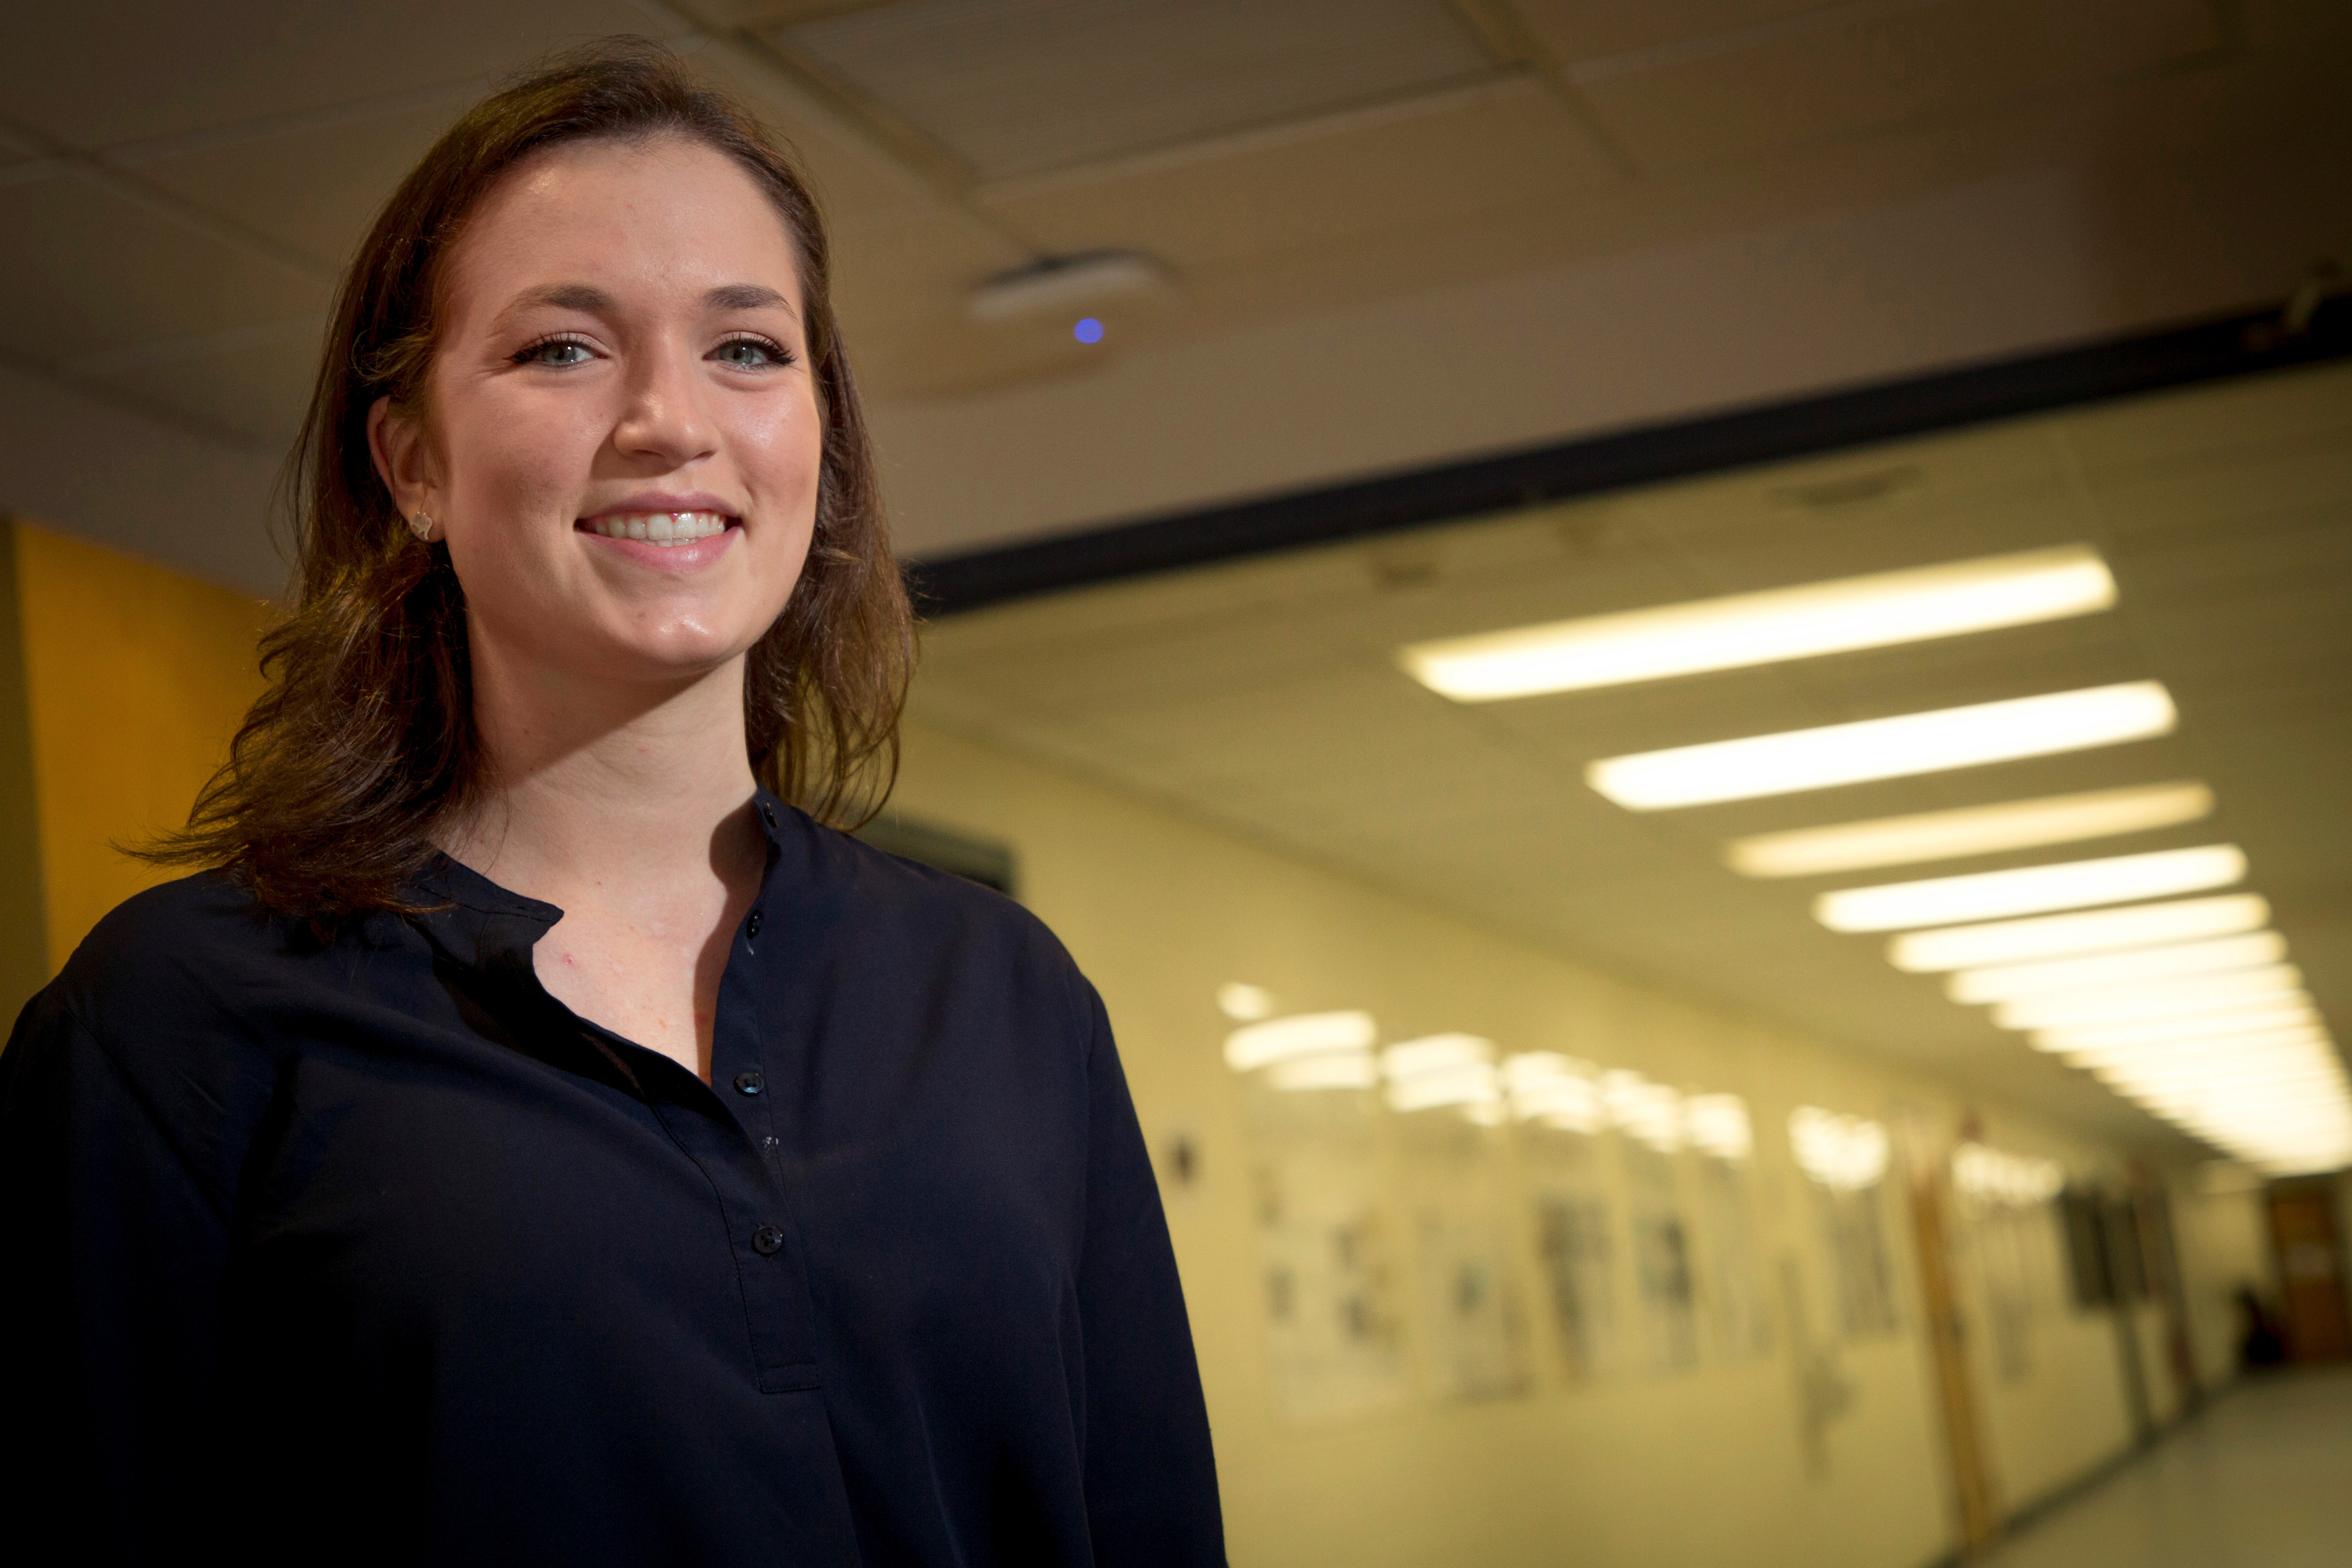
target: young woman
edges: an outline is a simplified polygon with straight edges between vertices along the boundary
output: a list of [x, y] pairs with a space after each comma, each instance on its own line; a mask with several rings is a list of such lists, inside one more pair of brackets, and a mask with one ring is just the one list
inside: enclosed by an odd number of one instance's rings
[[446, 134], [388, 203], [341, 289], [299, 463], [299, 603], [264, 649], [273, 681], [171, 856], [210, 867], [118, 908], [25, 1012], [0, 1064], [0, 1490], [10, 1531], [101, 1562], [547, 1563], [1205, 1564], [1223, 1560], [1209, 1437], [1177, 1279], [1153, 1181], [1100, 1004], [1050, 934], [1006, 900], [868, 849], [831, 828], [890, 766], [912, 638], [854, 387], [830, 309], [824, 231], [801, 178], [747, 118], [651, 46], [607, 45], [490, 98]]

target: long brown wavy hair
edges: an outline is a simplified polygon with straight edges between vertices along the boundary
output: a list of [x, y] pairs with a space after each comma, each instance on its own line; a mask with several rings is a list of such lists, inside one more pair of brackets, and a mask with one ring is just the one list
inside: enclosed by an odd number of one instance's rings
[[199, 796], [184, 829], [140, 852], [159, 863], [222, 867], [268, 907], [320, 923], [370, 910], [413, 908], [407, 884], [435, 857], [434, 832], [480, 795], [484, 765], [473, 717], [463, 594], [444, 545], [421, 546], [405, 528], [370, 457], [365, 422], [377, 398], [421, 410], [442, 270], [469, 214], [508, 171], [530, 155], [570, 141], [689, 137], [734, 159], [765, 192], [798, 246], [806, 337], [824, 430], [814, 538], [802, 575], [782, 614], [750, 652], [744, 696], [751, 761], [761, 782], [823, 820], [846, 826], [879, 808], [898, 768], [898, 723], [911, 671], [914, 631], [907, 594], [888, 546], [869, 439], [830, 302], [827, 241], [814, 198], [796, 167], [744, 110], [693, 78], [667, 49], [642, 39], [614, 39], [561, 57], [479, 103], [437, 141], [383, 208], [341, 285], [311, 402], [281, 485], [296, 542], [295, 609], [261, 641], [261, 666], [270, 684], [236, 734], [228, 760]]

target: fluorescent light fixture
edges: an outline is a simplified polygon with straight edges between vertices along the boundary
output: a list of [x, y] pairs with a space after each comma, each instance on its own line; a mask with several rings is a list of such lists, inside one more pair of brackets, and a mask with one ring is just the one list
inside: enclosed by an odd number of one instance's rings
[[1965, 1005], [1986, 1004], [2085, 988], [2245, 968], [2277, 963], [2285, 956], [2285, 940], [2275, 932], [2260, 933], [2094, 956], [1962, 970], [1949, 977], [1946, 988], [1950, 1000]]
[[2269, 1095], [2310, 1095], [2341, 1089], [2345, 1082], [2342, 1072], [2318, 1063], [2238, 1066], [2224, 1062], [2194, 1069], [2134, 1069], [2114, 1068], [2095, 1071], [2093, 1075], [2121, 1092], [2166, 1096], [2214, 1110], [2233, 1097]]
[[1817, 920], [1839, 932], [1868, 932], [1935, 925], [2146, 899], [2228, 885], [2242, 879], [2246, 869], [2245, 855], [2234, 845], [2213, 845], [1835, 891], [1819, 895], [1812, 905]]
[[1999, 1028], [2019, 1030], [2088, 1027], [2233, 1010], [2249, 1001], [2292, 998], [2307, 1001], [2300, 970], [2292, 965], [2273, 965], [2263, 968], [2188, 977], [2161, 985], [2119, 986], [2001, 1003], [1991, 1010], [1991, 1021]]
[[2234, 1011], [2126, 1024], [2036, 1030], [2028, 1037], [2036, 1049], [2055, 1052], [2080, 1051], [2157, 1044], [2171, 1040], [2236, 1033], [2250, 1034], [2291, 1028], [2322, 1028], [2319, 1016], [2307, 1001], [2294, 998], [2251, 1003]]
[[2103, 1082], [2152, 1091], [2191, 1091], [2195, 1089], [2262, 1089], [2289, 1082], [2321, 1089], [2342, 1089], [2346, 1075], [2331, 1056], [2313, 1051], [2304, 1055], [2258, 1055], [2246, 1061], [2207, 1061], [2203, 1062], [2166, 1062], [2162, 1065], [2130, 1065], [2126, 1062], [2105, 1062], [2091, 1069], [2091, 1076]]
[[1593, 762], [1586, 769], [1587, 782], [1600, 794], [1628, 810], [1649, 810], [1748, 799], [2084, 749], [2168, 734], [2178, 721], [2173, 704], [2161, 683], [2147, 681], [1963, 706], [1629, 755]]
[[1250, 1024], [1229, 1034], [1223, 1047], [1224, 1059], [1233, 1071], [1247, 1072], [1296, 1058], [1327, 1053], [1367, 1051], [1378, 1033], [1372, 1017], [1364, 1011], [1349, 1010], [1294, 1015]]
[[2202, 783], [2181, 782], [2104, 790], [1764, 834], [1733, 841], [1726, 846], [1725, 862], [1737, 873], [1760, 878], [1807, 876], [1998, 852], [2139, 831], [2191, 821], [2210, 814], [2215, 799]]
[[2307, 1034], [2298, 1038], [2237, 1038], [2141, 1048], [2136, 1051], [2067, 1058], [2071, 1064], [2094, 1072], [2113, 1071], [2129, 1073], [2198, 1072], [2218, 1064], [2248, 1068], [2316, 1064], [2336, 1071], [2340, 1064], [2334, 1044], [2326, 1038]]
[[2096, 612], [2116, 603], [2116, 586], [2102, 559], [2090, 546], [2074, 545], [1411, 644], [1398, 650], [1399, 665], [1421, 684], [1457, 702], [1481, 702], [1619, 685], [1927, 640]]
[[2262, 929], [2271, 918], [2268, 904], [2257, 894], [2230, 895], [1916, 932], [1893, 938], [1887, 950], [1890, 962], [1906, 972], [1935, 972], [2102, 951], [2185, 942]]
[[2313, 1021], [2249, 1029], [2240, 1025], [2208, 1033], [2162, 1040], [2089, 1046], [2067, 1045], [2053, 1051], [2071, 1064], [2090, 1069], [2111, 1063], [2204, 1060], [2239, 1053], [2266, 1054], [2277, 1051], [2333, 1051], [2329, 1037], [2322, 1026]]

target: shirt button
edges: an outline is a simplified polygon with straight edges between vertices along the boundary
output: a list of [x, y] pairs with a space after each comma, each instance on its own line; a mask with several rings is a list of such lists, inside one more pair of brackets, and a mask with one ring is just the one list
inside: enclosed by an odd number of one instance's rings
[[747, 1071], [734, 1077], [733, 1086], [739, 1093], [748, 1096], [757, 1096], [763, 1090], [763, 1078], [758, 1071]]
[[780, 1250], [784, 1243], [784, 1233], [774, 1226], [763, 1226], [754, 1232], [752, 1244], [756, 1251], [763, 1256], [772, 1256]]
[[763, 920], [762, 913], [755, 908], [749, 915], [746, 925], [747, 938], [756, 938], [759, 935]]

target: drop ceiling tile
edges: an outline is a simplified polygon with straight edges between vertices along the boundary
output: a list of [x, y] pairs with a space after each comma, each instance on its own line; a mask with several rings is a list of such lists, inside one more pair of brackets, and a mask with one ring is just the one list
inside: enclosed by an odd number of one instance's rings
[[327, 124], [298, 126], [243, 140], [201, 141], [187, 149], [132, 164], [138, 175], [299, 250], [327, 269], [338, 268], [355, 252], [371, 222], [399, 183], [476, 95], [470, 87], [440, 99]]
[[1560, 202], [1612, 181], [1612, 172], [1559, 97], [1530, 78], [1517, 78], [1478, 89], [1285, 132], [1205, 145], [1193, 153], [1139, 165], [1111, 165], [1084, 178], [1053, 179], [981, 191], [981, 200], [1050, 250], [1137, 248], [1165, 259], [1180, 272], [1302, 247], [1349, 244], [1392, 231], [1454, 223], [1479, 213]]
[[[503, 0], [493, 5], [320, 6], [287, 0], [215, 0], [203, 5], [141, 5], [128, 17], [120, 6], [11, 5], [0, 17], [0, 89], [11, 117], [81, 149], [92, 149], [506, 73], [569, 46], [604, 36], [654, 32], [646, 13], [623, 0]], [[93, 87], [92, 61], [104, 61], [103, 88]]]
[[79, 178], [68, 177], [0, 188], [0, 233], [41, 235], [41, 244], [0, 246], [0, 349], [46, 363], [117, 350], [129, 353], [153, 340], [310, 316], [324, 309], [326, 291], [320, 284], [192, 229], [176, 220]]
[[205, 340], [202, 347], [181, 344], [151, 355], [104, 353], [77, 361], [68, 371], [74, 378], [129, 401], [169, 411], [202, 427], [222, 432], [255, 447], [282, 453], [299, 430], [318, 372], [323, 321], [316, 318], [299, 318]]
[[1633, 51], [1730, 44], [1741, 34], [1822, 9], [1821, 0], [1512, 0], [1513, 7], [1559, 63], [1572, 65]]
[[759, 69], [752, 57], [704, 49], [688, 56], [689, 68], [745, 107], [774, 135], [782, 141], [810, 180], [828, 222], [937, 198], [917, 172], [885, 151], [853, 126], [844, 123], [832, 108], [812, 99], [796, 80], [771, 69]]
[[925, 131], [985, 178], [1083, 163], [1375, 100], [1478, 74], [1491, 64], [1472, 37], [1436, 0], [915, 0], [778, 30], [773, 41], [852, 85], [901, 119]]
[[2210, 455], [2103, 474], [2092, 487], [2103, 519], [2119, 543], [2128, 546], [2143, 533], [2160, 534], [2185, 527], [2193, 533], [2219, 522], [2285, 512], [2352, 506], [2352, 425], [2339, 431], [2312, 433], [2262, 444], [2226, 460]]
[[2210, 455], [2222, 457], [2272, 443], [2342, 431], [2352, 424], [2352, 365], [2338, 363], [2279, 372], [2233, 386], [2230, 396], [2218, 398], [2208, 385], [2175, 391], [2063, 413], [2052, 418], [2052, 433], [2070, 448], [2095, 482], [2112, 469], [2133, 470], [2150, 465], [2168, 466]]
[[1751, 46], [1662, 60], [1656, 67], [1580, 82], [1586, 99], [1639, 162], [1655, 169], [1755, 156], [1758, 152], [1945, 115], [1979, 111], [2008, 101], [2186, 63], [2220, 47], [2216, 18], [2203, 0], [2083, 0], [2059, 6], [2031, 0], [1982, 0], [1979, 4], [1870, 8], [1834, 26], [1760, 33]]

